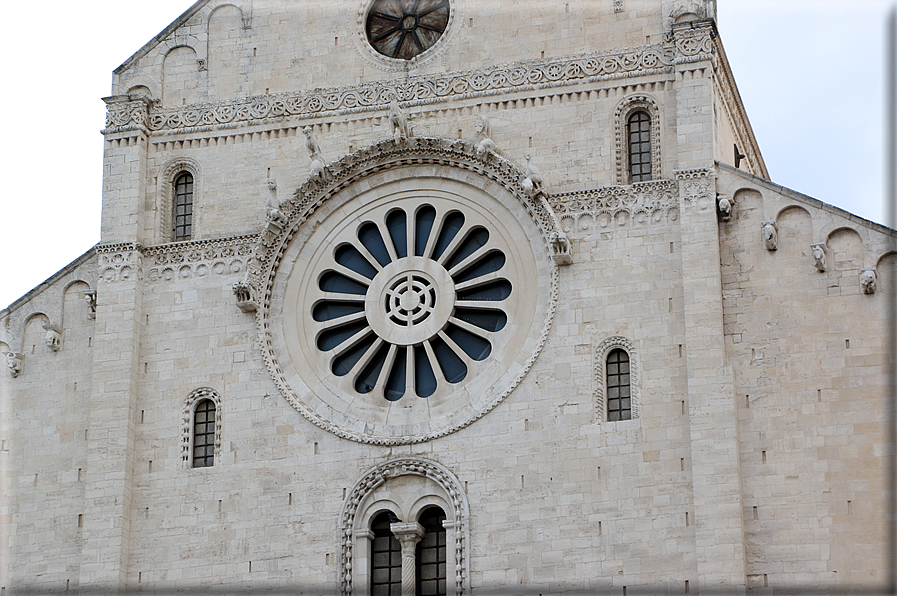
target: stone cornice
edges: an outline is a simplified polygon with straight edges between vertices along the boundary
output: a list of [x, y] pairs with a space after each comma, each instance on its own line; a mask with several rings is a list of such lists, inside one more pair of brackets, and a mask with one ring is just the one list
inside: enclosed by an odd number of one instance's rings
[[[374, 82], [351, 86], [313, 90], [306, 92], [258, 96], [232, 101], [163, 108], [154, 103], [150, 110], [133, 101], [109, 103], [105, 134], [144, 127], [152, 132], [196, 132], [220, 128], [225, 129], [261, 122], [273, 118], [305, 119], [365, 112], [385, 109], [393, 95], [406, 106], [427, 105], [455, 99], [489, 96], [513, 92], [562, 86], [592, 81], [616, 79], [671, 72], [677, 53], [677, 46], [666, 43], [630, 48], [612, 53], [589, 53], [560, 59], [527, 61], [468, 71], [459, 71], [442, 75], [413, 77], [403, 80]], [[678, 52], [691, 50], [687, 43]]]

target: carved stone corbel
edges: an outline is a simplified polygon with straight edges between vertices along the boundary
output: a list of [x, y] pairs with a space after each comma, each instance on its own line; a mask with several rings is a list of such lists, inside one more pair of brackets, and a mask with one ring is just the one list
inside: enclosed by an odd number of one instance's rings
[[718, 211], [721, 221], [730, 221], [733, 213], [734, 200], [726, 196], [717, 194], [717, 201]]
[[765, 221], [761, 223], [761, 232], [764, 248], [768, 251], [773, 251], [777, 250], [777, 224], [773, 221]]
[[876, 290], [876, 281], [877, 273], [875, 268], [865, 268], [861, 270], [859, 280], [864, 293], [868, 295], [874, 294]]
[[552, 251], [552, 258], [557, 265], [569, 265], [573, 263], [572, 246], [566, 234], [560, 231], [550, 233], [549, 239]]
[[97, 294], [96, 290], [88, 290], [84, 292], [84, 298], [89, 308], [88, 313], [88, 319], [96, 319], [97, 298]]
[[257, 306], [254, 300], [252, 288], [251, 284], [247, 281], [241, 281], [233, 284], [232, 289], [236, 297], [236, 302], [238, 307], [242, 312], [247, 313], [255, 312], [257, 310]]
[[11, 376], [15, 378], [21, 374], [23, 366], [23, 354], [15, 352], [4, 352], [2, 353], [6, 358], [7, 366]]
[[46, 332], [44, 336], [44, 343], [48, 346], [50, 350], [55, 352], [59, 350], [61, 346], [62, 333], [62, 329], [56, 325], [48, 324], [43, 326], [43, 328]]
[[815, 243], [811, 245], [811, 250], [814, 260], [814, 264], [818, 272], [822, 273], [826, 271], [826, 251], [824, 243]]

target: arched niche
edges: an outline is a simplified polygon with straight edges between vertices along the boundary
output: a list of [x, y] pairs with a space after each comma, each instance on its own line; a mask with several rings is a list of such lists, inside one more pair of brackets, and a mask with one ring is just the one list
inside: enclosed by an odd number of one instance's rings
[[39, 352], [40, 348], [43, 344], [43, 339], [45, 332], [43, 326], [51, 324], [49, 318], [45, 313], [34, 313], [26, 320], [23, 331], [22, 354], [35, 354]]
[[195, 103], [198, 99], [199, 71], [197, 64], [197, 54], [194, 49], [186, 45], [182, 45], [171, 49], [165, 56], [162, 69], [162, 101], [165, 106], [172, 106]]
[[209, 17], [208, 26], [208, 60], [207, 64], [210, 94], [217, 100], [232, 99], [240, 90], [239, 77], [242, 43], [242, 38], [232, 33], [242, 31], [243, 12], [236, 6], [232, 4], [222, 4], [214, 9]]
[[339, 570], [340, 594], [345, 596], [368, 594], [370, 583], [371, 522], [380, 512], [391, 511], [403, 522], [417, 521], [428, 507], [439, 506], [447, 516], [443, 524], [446, 531], [446, 594], [469, 594], [468, 556], [469, 530], [469, 513], [468, 502], [461, 483], [447, 468], [433, 461], [417, 458], [402, 458], [385, 463], [368, 470], [355, 484], [345, 500], [340, 517], [340, 565]]
[[856, 230], [846, 227], [841, 227], [830, 232], [826, 240], [826, 245], [833, 257], [830, 262], [834, 264], [835, 269], [842, 270], [859, 269], [863, 267], [863, 241], [860, 235]]
[[806, 256], [810, 251], [810, 246], [813, 242], [812, 235], [812, 220], [808, 211], [802, 207], [796, 205], [792, 205], [782, 209], [776, 217], [776, 222], [778, 233], [778, 251], [787, 255], [797, 257]]
[[84, 297], [85, 292], [89, 291], [90, 287], [87, 282], [80, 280], [76, 280], [67, 285], [63, 292], [63, 302], [61, 326], [64, 328], [75, 328], [88, 325], [90, 321], [89, 314], [90, 308]]
[[876, 265], [877, 284], [876, 293], [886, 296], [894, 296], [897, 291], [897, 252], [888, 252], [883, 255], [877, 260]]

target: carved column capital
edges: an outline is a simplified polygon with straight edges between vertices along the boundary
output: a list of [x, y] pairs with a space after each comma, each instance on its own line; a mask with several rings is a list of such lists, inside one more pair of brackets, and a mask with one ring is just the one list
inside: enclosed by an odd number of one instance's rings
[[415, 596], [416, 588], [416, 566], [415, 561], [417, 544], [425, 534], [424, 528], [417, 522], [399, 522], [390, 524], [390, 530], [401, 545], [402, 551], [402, 596]]

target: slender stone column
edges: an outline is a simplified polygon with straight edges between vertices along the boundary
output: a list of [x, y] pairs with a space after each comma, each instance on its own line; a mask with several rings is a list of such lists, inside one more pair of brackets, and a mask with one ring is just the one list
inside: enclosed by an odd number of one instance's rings
[[400, 543], [402, 550], [402, 596], [416, 596], [416, 546], [425, 534], [424, 528], [417, 522], [390, 523], [390, 530]]

